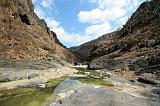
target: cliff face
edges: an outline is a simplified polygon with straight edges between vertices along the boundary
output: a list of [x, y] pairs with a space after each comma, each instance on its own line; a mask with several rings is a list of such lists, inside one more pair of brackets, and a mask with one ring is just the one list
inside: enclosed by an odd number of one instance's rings
[[49, 28], [47, 26], [44, 20], [40, 20], [34, 12], [34, 8], [31, 0], [1, 0], [0, 3], [0, 54], [0, 59], [7, 60], [12, 60], [10, 59], [17, 60], [32, 60], [51, 59], [58, 58], [59, 60], [72, 61], [75, 59], [75, 56], [66, 48], [59, 42], [57, 38], [55, 33], [51, 32]]
[[159, 69], [160, 59], [160, 7], [160, 2], [157, 0], [153, 0], [151, 1], [142, 3], [141, 5], [128, 21], [123, 27], [121, 30], [116, 32], [111, 38], [103, 40], [103, 42], [98, 42], [100, 43], [95, 44], [94, 48], [87, 59], [91, 62], [89, 64], [89, 68], [97, 69], [101, 68], [105, 68], [111, 70], [126, 65], [130, 68], [134, 70], [136, 70], [153, 67]]
[[158, 70], [159, 70], [160, 58], [160, 5], [160, 1], [158, 0], [153, 0], [151, 1], [142, 3], [140, 7], [137, 10], [131, 17], [121, 30], [114, 32], [110, 34], [106, 34], [101, 40], [95, 40], [85, 44], [83, 44], [75, 49], [76, 53], [80, 53], [80, 55], [84, 55], [88, 62], [88, 67], [92, 69], [98, 69], [105, 68], [109, 70], [112, 70], [121, 67], [126, 66], [133, 70], [149, 69], [152, 68]]

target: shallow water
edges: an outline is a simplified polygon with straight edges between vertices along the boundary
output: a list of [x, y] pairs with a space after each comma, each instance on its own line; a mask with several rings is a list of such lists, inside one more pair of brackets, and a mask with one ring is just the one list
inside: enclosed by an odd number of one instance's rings
[[4, 94], [1, 96], [0, 97], [0, 106], [42, 106], [47, 104], [51, 98], [52, 97], [60, 96], [62, 97], [66, 95], [65, 93], [74, 89], [74, 90], [78, 88], [79, 87], [81, 87], [82, 83], [91, 83], [96, 81], [96, 83], [100, 83], [98, 82], [102, 80], [96, 79], [95, 79], [87, 77], [88, 78], [82, 77], [78, 78], [74, 77], [70, 78], [61, 78], [49, 81], [48, 83], [47, 81], [47, 87], [45, 88], [17, 88], [12, 90], [8, 90], [0, 91], [0, 94]]
[[23, 88], [18, 89], [21, 90], [17, 93], [14, 93], [5, 97], [1, 97], [0, 100], [0, 106], [41, 106], [41, 103], [42, 105], [45, 100], [46, 102], [46, 98], [47, 98], [52, 95], [49, 93], [40, 91], [36, 89], [25, 89], [25, 92]]
[[46, 88], [18, 88], [10, 90], [6, 90], [0, 91], [0, 94], [2, 94], [0, 97], [0, 106], [41, 106], [45, 105], [48, 100], [52, 95], [52, 97], [54, 96], [53, 91], [54, 93], [54, 90], [58, 84], [64, 80], [66, 78], [60, 78], [52, 80], [51, 80], [46, 84]]
[[[114, 90], [114, 86], [112, 83], [105, 81], [104, 80], [100, 78], [101, 79], [94, 78], [89, 76], [85, 77], [78, 75], [73, 75], [68, 78], [64, 77], [65, 78], [60, 78], [48, 81], [46, 84], [46, 88], [16, 88], [18, 89], [0, 91], [0, 94], [4, 94], [0, 96], [0, 106], [103, 106], [107, 104], [109, 106], [110, 103], [115, 106], [151, 106], [152, 102], [137, 98], [125, 93], [118, 92]], [[156, 104], [152, 106], [160, 106]]]

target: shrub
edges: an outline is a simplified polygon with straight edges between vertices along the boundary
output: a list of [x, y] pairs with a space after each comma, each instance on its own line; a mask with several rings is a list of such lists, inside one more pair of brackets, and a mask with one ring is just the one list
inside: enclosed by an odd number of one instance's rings
[[136, 37], [133, 39], [133, 43], [136, 44], [138, 44], [140, 41], [140, 39]]

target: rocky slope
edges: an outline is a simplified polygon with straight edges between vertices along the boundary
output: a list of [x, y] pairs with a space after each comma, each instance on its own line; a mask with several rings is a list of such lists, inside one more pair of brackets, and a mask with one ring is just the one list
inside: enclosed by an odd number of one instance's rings
[[73, 47], [70, 48], [71, 51], [76, 55], [80, 62], [86, 62], [88, 57], [89, 57], [90, 52], [92, 52], [94, 48], [96, 43], [105, 41], [105, 39], [108, 39], [112, 37], [112, 36], [115, 32], [107, 34], [106, 34], [96, 39], [83, 44], [79, 46]]
[[43, 60], [43, 61], [50, 60], [56, 60], [60, 61], [62, 60], [70, 62], [74, 60], [75, 56], [66, 48], [61, 44], [57, 38], [55, 33], [50, 31], [50, 30], [47, 26], [44, 20], [40, 20], [34, 12], [34, 8], [31, 0], [1, 0], [0, 3], [0, 54], [0, 60], [4, 60], [11, 61], [9, 60], [23, 61], [23, 60], [27, 61], [38, 60], [36, 61]]
[[[160, 14], [160, 1], [158, 0], [150, 0], [152, 1], [145, 2], [141, 4], [141, 5], [128, 21], [123, 27], [122, 29], [113, 33], [112, 36], [105, 39], [102, 40], [104, 41], [97, 42], [90, 48], [93, 48], [89, 54], [87, 58], [88, 62], [88, 67], [91, 69], [101, 69], [106, 68], [104, 69], [111, 70], [119, 69], [118, 74], [120, 70], [125, 71], [131, 70], [135, 70], [138, 72], [135, 74], [140, 75], [144, 71], [153, 74], [150, 76], [156, 76], [158, 79], [160, 76], [160, 72], [159, 74], [160, 66]], [[123, 74], [127, 74], [125, 73], [120, 73]]]
[[[116, 62], [120, 62], [125, 61], [131, 62], [132, 65], [133, 63], [132, 63], [137, 57], [141, 62], [143, 62], [138, 65], [145, 67], [149, 65], [155, 65], [160, 63], [160, 39], [159, 41], [160, 35], [160, 28], [159, 30], [160, 24], [160, 10], [159, 8], [160, 2], [156, 0], [153, 0], [149, 2], [144, 2], [132, 16], [119, 32], [118, 30], [113, 37], [109, 39], [107, 39], [103, 42], [101, 42], [95, 45], [94, 49], [91, 54], [90, 53], [89, 59], [94, 61], [89, 66], [94, 68], [94, 64], [98, 62], [98, 67], [96, 68], [103, 68], [107, 67], [110, 63], [110, 61], [112, 65], [116, 65]], [[104, 42], [108, 42], [106, 41], [111, 40], [111, 44], [104, 44]], [[112, 63], [111, 61], [117, 61]], [[150, 63], [146, 63], [144, 62], [149, 62], [150, 60]], [[138, 60], [135, 63], [136, 64]]]

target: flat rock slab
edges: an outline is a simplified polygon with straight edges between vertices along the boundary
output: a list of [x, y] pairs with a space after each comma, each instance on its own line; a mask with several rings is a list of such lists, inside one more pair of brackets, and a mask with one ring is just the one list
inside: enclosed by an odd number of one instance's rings
[[78, 89], [77, 88], [77, 92], [75, 92], [70, 96], [68, 96], [59, 101], [55, 102], [52, 103], [51, 106], [159, 106], [160, 103], [145, 99], [146, 98], [140, 98], [129, 95], [129, 94], [116, 91], [114, 89], [108, 88], [94, 88], [93, 86], [89, 85], [85, 85]]
[[72, 74], [67, 77], [79, 77], [79, 78], [83, 77], [87, 77], [87, 75], [79, 74]]

